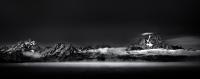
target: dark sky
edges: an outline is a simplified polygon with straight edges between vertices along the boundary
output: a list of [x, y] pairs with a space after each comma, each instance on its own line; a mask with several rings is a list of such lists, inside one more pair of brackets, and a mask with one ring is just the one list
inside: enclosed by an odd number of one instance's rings
[[30, 38], [40, 42], [48, 42], [46, 43], [61, 41], [69, 41], [73, 43], [83, 44], [86, 43], [92, 44], [93, 43], [113, 43], [124, 44], [139, 34], [143, 32], [156, 32], [168, 37], [172, 36], [187, 35], [199, 36], [200, 34], [197, 27], [199, 25], [197, 22], [199, 12], [197, 11], [200, 9], [197, 8], [199, 4], [194, 0], [0, 0], [0, 23], [1, 29], [0, 33], [1, 39], [0, 37], [1, 42], [9, 42], [27, 39]]

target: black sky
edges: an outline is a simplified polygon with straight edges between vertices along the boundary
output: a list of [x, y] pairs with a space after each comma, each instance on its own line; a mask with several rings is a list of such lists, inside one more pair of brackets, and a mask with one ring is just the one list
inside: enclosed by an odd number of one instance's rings
[[194, 0], [4, 0], [0, 2], [0, 22], [1, 29], [0, 34], [1, 38], [1, 42], [6, 42], [22, 40], [26, 39], [31, 38], [37, 41], [44, 42], [54, 42], [62, 40], [63, 41], [69, 41], [75, 43], [106, 43], [110, 42], [115, 43], [124, 44], [139, 34], [143, 32], [156, 32], [166, 36], [191, 35], [200, 36], [198, 29], [199, 24], [197, 22], [199, 12], [198, 11], [198, 3]]

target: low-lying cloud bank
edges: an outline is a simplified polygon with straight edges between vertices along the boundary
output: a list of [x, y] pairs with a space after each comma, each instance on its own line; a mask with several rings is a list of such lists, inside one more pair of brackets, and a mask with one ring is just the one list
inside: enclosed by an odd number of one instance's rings
[[175, 50], [169, 49], [164, 49], [160, 48], [156, 49], [151, 49], [137, 50], [133, 50], [127, 51], [126, 49], [128, 48], [124, 47], [121, 47], [117, 48], [103, 48], [88, 50], [90, 52], [99, 52], [103, 54], [108, 54], [123, 55], [137, 55], [141, 54], [148, 55], [167, 55], [171, 56], [169, 55], [174, 56], [195, 56], [200, 55], [200, 50], [195, 50], [179, 49]]
[[174, 45], [180, 45], [187, 49], [191, 48], [194, 49], [200, 49], [200, 37], [194, 36], [185, 36], [183, 37], [179, 37], [166, 40], [169, 44]]

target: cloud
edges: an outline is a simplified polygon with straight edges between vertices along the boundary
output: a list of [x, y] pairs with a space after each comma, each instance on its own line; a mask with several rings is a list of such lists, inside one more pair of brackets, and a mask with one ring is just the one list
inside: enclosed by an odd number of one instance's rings
[[186, 36], [182, 37], [179, 37], [166, 40], [169, 44], [176, 45], [180, 45], [186, 48], [200, 49], [200, 37], [194, 36]]

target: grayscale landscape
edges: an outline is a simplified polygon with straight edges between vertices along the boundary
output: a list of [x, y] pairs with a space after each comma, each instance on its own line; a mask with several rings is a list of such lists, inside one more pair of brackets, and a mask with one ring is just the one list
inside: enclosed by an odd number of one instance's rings
[[143, 33], [142, 32], [141, 37], [136, 38], [138, 39], [132, 42], [134, 43], [128, 46], [124, 47], [112, 47], [108, 45], [99, 45], [95, 47], [87, 46], [89, 47], [76, 47], [71, 44], [67, 43], [58, 43], [53, 46], [46, 47], [42, 46], [41, 46], [35, 41], [30, 39], [25, 41], [19, 42], [15, 44], [8, 46], [2, 47], [1, 50], [0, 54], [1, 62], [8, 62], [6, 63], [15, 62], [55, 62], [84, 61], [94, 62], [95, 61], [103, 61], [112, 62], [110, 61], [117, 62], [128, 61], [132, 62], [143, 61], [199, 61], [200, 51], [200, 50], [184, 49], [183, 47], [176, 45], [171, 45], [162, 40], [160, 36], [156, 34], [152, 33]]

